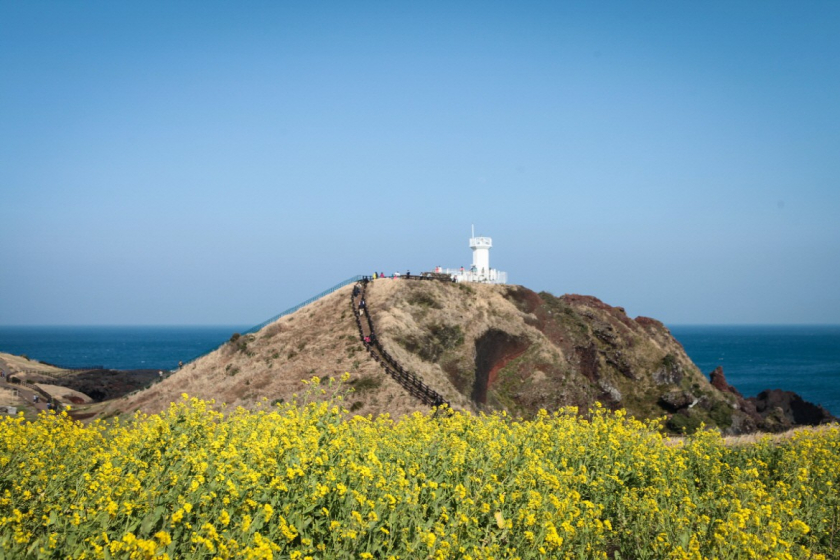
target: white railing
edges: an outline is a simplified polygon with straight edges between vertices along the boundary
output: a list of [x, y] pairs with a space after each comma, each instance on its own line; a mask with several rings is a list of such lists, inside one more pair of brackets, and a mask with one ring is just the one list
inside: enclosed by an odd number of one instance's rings
[[437, 272], [452, 275], [457, 282], [472, 282], [498, 284], [507, 284], [507, 273], [499, 270], [490, 268], [486, 271], [466, 269], [437, 269]]

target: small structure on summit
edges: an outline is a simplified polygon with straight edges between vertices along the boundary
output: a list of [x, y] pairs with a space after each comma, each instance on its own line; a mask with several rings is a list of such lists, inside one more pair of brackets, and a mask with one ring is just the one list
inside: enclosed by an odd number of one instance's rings
[[473, 225], [472, 232], [472, 236], [469, 241], [470, 247], [473, 253], [472, 265], [468, 270], [463, 267], [459, 269], [442, 269], [438, 267], [435, 272], [451, 275], [456, 282], [473, 282], [497, 284], [507, 284], [507, 273], [490, 267], [489, 260], [489, 251], [492, 246], [492, 239], [488, 237], [477, 236], [476, 238]]

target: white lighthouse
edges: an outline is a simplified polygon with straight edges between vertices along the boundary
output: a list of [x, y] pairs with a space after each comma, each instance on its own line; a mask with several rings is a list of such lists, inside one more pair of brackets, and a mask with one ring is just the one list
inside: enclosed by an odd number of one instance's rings
[[473, 250], [472, 271], [482, 273], [490, 270], [489, 261], [489, 250], [492, 246], [492, 239], [488, 237], [476, 237], [474, 231], [474, 225], [472, 231], [472, 236], [470, 239], [470, 248]]
[[466, 269], [462, 267], [459, 269], [438, 269], [438, 271], [451, 274], [457, 282], [474, 282], [500, 284], [507, 284], [507, 273], [491, 268], [489, 262], [489, 252], [492, 245], [492, 239], [489, 237], [475, 236], [474, 225], [472, 231], [472, 235], [469, 241], [469, 245], [472, 250], [472, 264], [470, 268]]

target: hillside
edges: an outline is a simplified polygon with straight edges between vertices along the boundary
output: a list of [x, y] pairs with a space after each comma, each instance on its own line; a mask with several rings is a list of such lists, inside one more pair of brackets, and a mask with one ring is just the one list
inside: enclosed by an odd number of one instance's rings
[[637, 418], [669, 417], [669, 428], [676, 432], [704, 423], [735, 433], [756, 429], [749, 416], [738, 412], [735, 396], [715, 389], [686, 355], [683, 348], [660, 322], [642, 317], [630, 319], [621, 308], [608, 306], [594, 297], [571, 295], [556, 297], [546, 293], [538, 294], [523, 287], [464, 284], [387, 282], [374, 285], [368, 300], [384, 346], [401, 362], [424, 375], [433, 387], [446, 387], [452, 402], [480, 410], [503, 409], [515, 415], [529, 417], [542, 408], [549, 410], [571, 405], [586, 411], [597, 401], [611, 408], [623, 408]]
[[109, 403], [103, 414], [108, 415], [139, 410], [150, 413], [163, 410], [184, 393], [203, 399], [214, 399], [231, 407], [253, 408], [260, 402], [286, 402], [305, 389], [302, 381], [313, 376], [339, 378], [346, 372], [350, 374], [349, 386], [354, 390], [347, 398], [346, 406], [355, 413], [364, 415], [389, 412], [398, 416], [428, 409], [383, 372], [381, 367], [368, 356], [360, 340], [350, 304], [351, 286], [347, 286], [265, 327], [256, 333], [235, 338], [148, 389]]
[[[62, 405], [84, 405], [121, 397], [127, 393], [147, 387], [159, 375], [156, 370], [68, 369], [37, 361], [26, 357], [0, 352], [0, 370], [4, 375], [0, 377], [0, 384], [4, 397], [0, 401], [0, 412], [11, 410], [24, 412], [31, 419], [52, 402], [57, 408]], [[91, 417], [89, 413], [79, 419]], [[98, 409], [99, 405], [95, 406], [86, 408]], [[38, 401], [32, 400], [37, 393]]]
[[[643, 317], [629, 318], [622, 308], [610, 306], [591, 296], [539, 294], [520, 286], [465, 284], [431, 281], [383, 279], [368, 283], [364, 296], [382, 351], [444, 398], [453, 408], [473, 412], [504, 410], [515, 416], [532, 417], [538, 410], [574, 406], [585, 412], [598, 401], [611, 409], [623, 408], [639, 419], [667, 417], [666, 427], [672, 432], [693, 431], [701, 424], [720, 427], [725, 433], [736, 434], [765, 429], [781, 430], [802, 423], [772, 407], [759, 414], [755, 404], [728, 386], [720, 371], [714, 386], [692, 362], [662, 322]], [[387, 413], [396, 417], [428, 408], [385, 372], [360, 339], [351, 298], [352, 286], [348, 286], [250, 335], [233, 336], [229, 342], [148, 389], [107, 404], [104, 414], [121, 414], [138, 410], [157, 413], [184, 394], [251, 409], [260, 402], [286, 402], [303, 389], [302, 381], [313, 376], [336, 378], [348, 371], [353, 392], [347, 396], [346, 407], [361, 415]]]

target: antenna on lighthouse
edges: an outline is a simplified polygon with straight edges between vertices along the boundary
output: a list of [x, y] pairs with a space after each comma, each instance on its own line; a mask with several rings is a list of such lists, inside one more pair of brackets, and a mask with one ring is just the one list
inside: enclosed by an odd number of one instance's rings
[[474, 229], [474, 223], [472, 226], [472, 230], [471, 234], [472, 233], [471, 237], [475, 238]]

